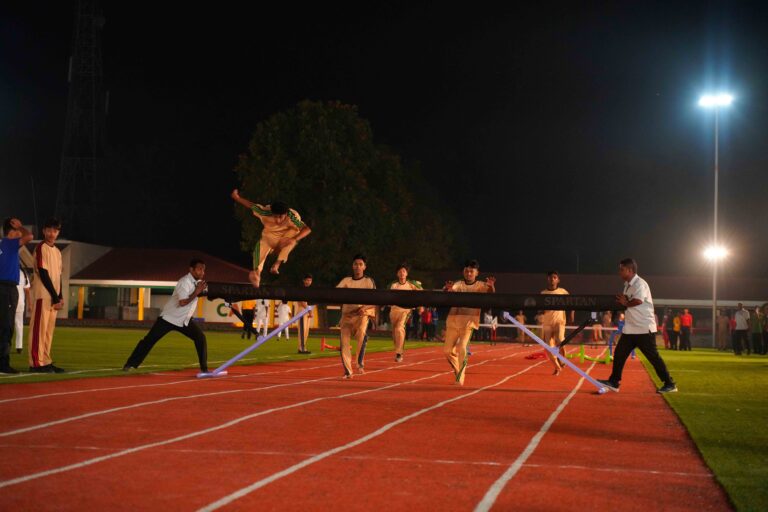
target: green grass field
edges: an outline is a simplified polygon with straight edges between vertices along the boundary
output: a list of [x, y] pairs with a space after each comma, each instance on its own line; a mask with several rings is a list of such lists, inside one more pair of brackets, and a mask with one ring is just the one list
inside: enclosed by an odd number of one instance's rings
[[[739, 511], [768, 511], [768, 356], [736, 356], [731, 353], [700, 349], [690, 352], [667, 351], [662, 349], [662, 355], [680, 391], [665, 396], [684, 424], [707, 462]], [[645, 362], [650, 374], [656, 379], [654, 370]]]
[[[88, 377], [99, 377], [125, 374], [121, 369], [138, 341], [146, 334], [147, 330], [120, 329], [80, 328], [61, 327], [56, 329], [52, 352], [55, 365], [67, 370], [66, 374], [31, 374], [19, 376], [0, 375], [0, 384], [27, 382], [39, 382]], [[150, 372], [178, 370], [188, 368], [199, 368], [193, 342], [178, 333], [172, 332], [158, 342], [137, 372]], [[239, 364], [254, 364], [322, 357], [338, 357], [339, 351], [320, 351], [320, 337], [311, 336], [308, 343], [312, 355], [297, 355], [297, 338], [293, 336], [287, 342], [285, 338], [269, 340], [245, 357]], [[207, 331], [209, 369], [214, 369], [254, 343], [254, 338], [242, 340], [239, 332]], [[372, 353], [392, 350], [391, 338], [371, 337], [367, 346], [367, 353]], [[24, 372], [29, 368], [26, 347], [19, 355], [12, 349], [11, 366]], [[434, 343], [407, 342], [406, 348], [434, 345]], [[338, 336], [326, 336], [326, 342], [331, 345], [338, 346]]]

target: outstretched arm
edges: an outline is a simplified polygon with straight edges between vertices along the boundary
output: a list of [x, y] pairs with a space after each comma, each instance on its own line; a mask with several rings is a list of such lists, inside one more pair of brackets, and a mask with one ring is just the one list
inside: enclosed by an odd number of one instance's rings
[[256, 204], [240, 196], [238, 189], [234, 189], [231, 194], [232, 199], [243, 206], [250, 210]]

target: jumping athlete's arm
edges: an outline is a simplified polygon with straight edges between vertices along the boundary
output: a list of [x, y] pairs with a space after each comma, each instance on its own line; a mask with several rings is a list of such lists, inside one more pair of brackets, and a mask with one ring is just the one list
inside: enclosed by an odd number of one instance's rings
[[232, 199], [243, 206], [249, 209], [249, 211], [256, 204], [240, 196], [238, 189], [234, 189], [231, 194]]

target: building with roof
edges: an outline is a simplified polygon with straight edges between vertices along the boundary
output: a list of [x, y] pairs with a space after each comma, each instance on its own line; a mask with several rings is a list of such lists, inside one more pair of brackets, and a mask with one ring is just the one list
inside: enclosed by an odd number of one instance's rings
[[[65, 299], [65, 308], [58, 313], [59, 318], [130, 320], [154, 320], [170, 297], [178, 280], [187, 273], [190, 260], [196, 258], [206, 262], [206, 278], [231, 282], [247, 282], [247, 269], [202, 252], [193, 250], [115, 248], [64, 240], [56, 244], [62, 253], [62, 294]], [[232, 318], [222, 302], [200, 300], [195, 316], [208, 322], [232, 322]], [[22, 249], [21, 256], [24, 265], [31, 268], [33, 263], [32, 252], [40, 241], [34, 241]]]

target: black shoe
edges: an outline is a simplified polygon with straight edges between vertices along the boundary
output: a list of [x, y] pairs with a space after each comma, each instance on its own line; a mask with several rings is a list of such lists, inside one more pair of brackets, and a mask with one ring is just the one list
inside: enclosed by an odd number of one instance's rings
[[51, 371], [51, 373], [58, 373], [56, 374], [66, 373], [66, 370], [63, 369], [55, 366], [53, 364], [49, 364], [51, 365], [48, 365]]
[[55, 373], [55, 369], [51, 368], [52, 365], [44, 365], [46, 366], [34, 367], [29, 367], [29, 371], [33, 373]]
[[667, 384], [657, 390], [658, 393], [662, 394], [678, 392], [678, 387], [674, 384]]
[[17, 354], [21, 354], [22, 353], [22, 349], [21, 348], [17, 348], [16, 350]]
[[0, 368], [0, 373], [5, 374], [17, 374], [20, 372], [19, 371], [9, 366], [5, 366], [5, 367]]
[[597, 383], [598, 382], [610, 390], [615, 392], [619, 392], [619, 384], [615, 383], [608, 379], [597, 379]]

